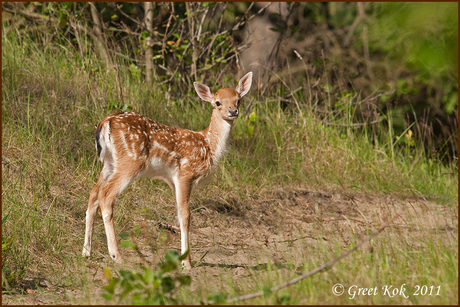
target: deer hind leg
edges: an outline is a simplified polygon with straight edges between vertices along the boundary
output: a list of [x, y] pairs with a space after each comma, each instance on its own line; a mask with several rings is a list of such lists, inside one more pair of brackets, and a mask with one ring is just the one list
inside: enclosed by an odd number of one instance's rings
[[98, 201], [98, 195], [101, 188], [106, 182], [106, 181], [102, 173], [101, 173], [100, 177], [97, 183], [93, 188], [90, 194], [88, 205], [88, 208], [86, 212], [86, 222], [85, 239], [82, 254], [84, 256], [90, 256], [91, 252], [91, 248], [93, 229], [98, 207], [99, 206]]
[[108, 248], [110, 256], [115, 262], [122, 262], [122, 257], [118, 249], [115, 233], [113, 219], [113, 209], [116, 198], [126, 189], [135, 178], [136, 172], [129, 173], [125, 172], [119, 172], [112, 175], [105, 185], [102, 186], [98, 195], [98, 202], [101, 209], [102, 216], [107, 239]]
[[190, 212], [189, 203], [191, 191], [191, 184], [187, 181], [178, 181], [175, 185], [175, 190], [177, 204], [178, 214], [181, 232], [181, 255], [188, 251], [190, 251], [186, 258], [182, 261], [182, 265], [188, 269], [192, 268], [191, 264], [190, 247], [189, 238], [190, 216]]
[[83, 256], [90, 256], [91, 252], [91, 247], [94, 222], [97, 214], [97, 210], [99, 206], [98, 198], [100, 189], [106, 184], [108, 179], [111, 177], [113, 170], [113, 166], [111, 162], [106, 162], [100, 175], [99, 179], [97, 183], [93, 188], [91, 192], [88, 204], [88, 208], [86, 212], [86, 223], [85, 238], [84, 245], [82, 253]]

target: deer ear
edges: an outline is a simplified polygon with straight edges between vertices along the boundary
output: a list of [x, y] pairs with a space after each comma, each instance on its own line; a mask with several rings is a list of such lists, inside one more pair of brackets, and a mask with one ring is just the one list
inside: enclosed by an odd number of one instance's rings
[[250, 89], [252, 82], [252, 72], [249, 72], [240, 80], [237, 87], [236, 86], [236, 90], [239, 94], [240, 98], [244, 96]]
[[201, 99], [209, 102], [212, 103], [213, 97], [213, 95], [210, 90], [209, 87], [203, 84], [196, 82], [194, 82], [194, 85], [196, 92]]

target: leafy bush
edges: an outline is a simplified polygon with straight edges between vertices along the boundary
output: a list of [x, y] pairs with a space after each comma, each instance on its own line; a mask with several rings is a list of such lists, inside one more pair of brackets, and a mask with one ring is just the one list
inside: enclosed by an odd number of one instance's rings
[[181, 304], [185, 302], [180, 302], [173, 296], [179, 287], [190, 285], [191, 281], [190, 276], [181, 273], [181, 267], [180, 262], [187, 256], [188, 252], [180, 256], [176, 251], [170, 250], [165, 253], [165, 261], [159, 264], [156, 273], [150, 267], [144, 267], [142, 273], [137, 273], [126, 270], [119, 270], [120, 278], [112, 277], [109, 269], [105, 267], [104, 274], [110, 282], [103, 289], [107, 292], [100, 295], [105, 299], [117, 303], [121, 302], [125, 297], [129, 297], [132, 304], [140, 304], [144, 305], [159, 304]]

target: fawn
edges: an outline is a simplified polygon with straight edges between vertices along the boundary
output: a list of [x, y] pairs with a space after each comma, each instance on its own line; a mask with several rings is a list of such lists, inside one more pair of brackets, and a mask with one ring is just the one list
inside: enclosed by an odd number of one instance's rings
[[[195, 90], [200, 98], [211, 103], [213, 108], [210, 124], [206, 129], [197, 132], [185, 129], [169, 127], [133, 112], [122, 112], [111, 114], [98, 123], [96, 127], [96, 143], [97, 155], [103, 166], [99, 179], [90, 194], [86, 216], [86, 227], [83, 256], [90, 256], [93, 227], [98, 207], [101, 209], [110, 257], [116, 262], [122, 262], [115, 235], [113, 219], [113, 208], [116, 198], [138, 177], [148, 177], [165, 181], [175, 194], [181, 233], [181, 254], [189, 251], [190, 212], [189, 203], [192, 188], [206, 184], [211, 177], [211, 170], [215, 167], [226, 151], [233, 122], [239, 115], [238, 107], [241, 98], [249, 91], [252, 81], [252, 72], [248, 72], [239, 82], [236, 89], [224, 88], [212, 94], [208, 86], [194, 81]], [[191, 269], [190, 251], [182, 263], [187, 269]]]

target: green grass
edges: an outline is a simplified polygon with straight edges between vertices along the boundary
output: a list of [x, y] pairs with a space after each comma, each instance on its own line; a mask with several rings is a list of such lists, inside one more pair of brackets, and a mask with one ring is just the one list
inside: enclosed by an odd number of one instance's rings
[[[319, 223], [314, 230], [296, 229], [287, 231], [287, 226], [272, 224], [277, 241], [264, 247], [262, 230], [255, 213], [273, 212], [280, 223], [288, 224], [289, 208], [282, 208], [282, 199], [292, 199], [299, 189], [373, 197], [366, 206], [355, 204], [371, 222], [366, 228], [371, 230], [387, 219], [385, 214], [394, 214], [396, 205], [404, 209], [405, 217], [361, 249], [328, 270], [268, 296], [246, 301], [251, 304], [276, 304], [286, 302], [293, 304], [458, 304], [458, 286], [458, 170], [456, 165], [444, 165], [434, 157], [427, 158], [420, 143], [408, 148], [384, 122], [364, 130], [323, 124], [305, 97], [299, 97], [301, 115], [296, 108], [285, 108], [271, 97], [257, 97], [250, 94], [243, 102], [242, 116], [236, 121], [232, 134], [232, 148], [218, 169], [211, 184], [193, 195], [191, 207], [201, 228], [217, 227], [213, 243], [225, 244], [225, 226], [237, 221], [253, 232], [262, 252], [245, 261], [247, 265], [269, 262], [267, 270], [246, 270], [245, 277], [236, 277], [233, 269], [223, 268], [210, 272], [198, 267], [192, 275], [192, 288], [182, 287], [175, 296], [183, 302], [199, 303], [214, 293], [226, 292], [229, 298], [261, 290], [263, 286], [275, 286], [296, 276], [293, 271], [270, 265], [273, 251], [278, 252], [286, 262], [307, 272], [334, 258], [359, 240], [357, 223], [349, 220], [347, 225]], [[85, 211], [89, 193], [101, 170], [101, 163], [96, 160], [93, 126], [110, 112], [104, 107], [124, 100], [135, 111], [167, 125], [198, 130], [205, 128], [210, 120], [211, 106], [203, 102], [192, 92], [183, 97], [175, 97], [159, 85], [149, 88], [130, 77], [126, 63], [119, 63], [123, 96], [121, 100], [116, 74], [103, 69], [91, 53], [84, 64], [78, 61], [73, 52], [55, 45], [38, 46], [26, 38], [10, 34], [2, 37], [2, 137], [3, 195], [2, 216], [9, 214], [1, 236], [14, 238], [11, 246], [3, 256], [3, 264], [18, 282], [35, 278], [45, 278], [50, 286], [80, 291], [78, 296], [53, 293], [41, 285], [38, 289], [48, 303], [61, 302], [85, 304], [104, 303], [100, 296], [102, 283], [94, 280], [100, 261], [85, 261], [79, 257], [83, 243]], [[141, 178], [117, 200], [115, 219], [117, 233], [130, 231], [147, 220], [175, 222], [174, 198], [165, 183]], [[407, 292], [413, 294], [415, 285], [441, 286], [441, 296], [388, 297], [383, 295], [362, 296], [350, 300], [347, 295], [335, 296], [330, 292], [335, 283], [342, 283], [346, 289], [353, 285], [360, 287], [407, 286]], [[93, 239], [95, 257], [115, 271], [118, 267], [108, 260], [102, 221], [98, 218]], [[200, 211], [210, 203], [227, 205], [245, 216], [248, 220], [226, 213], [210, 218]], [[161, 255], [163, 230], [150, 226], [149, 233], [157, 249], [151, 253]], [[449, 225], [454, 225], [455, 233], [439, 230], [438, 216], [443, 216]], [[307, 241], [299, 239], [307, 235], [328, 240]], [[322, 205], [318, 202], [310, 204], [317, 215]], [[138, 240], [147, 246], [147, 236], [140, 232]], [[191, 244], [198, 249], [205, 245], [201, 240]], [[22, 296], [15, 294], [11, 302], [21, 302]], [[201, 250], [193, 257], [196, 261], [205, 253]], [[172, 241], [170, 248], [178, 247], [177, 238]], [[241, 239], [241, 250], [245, 250], [245, 239]], [[263, 207], [256, 202], [265, 200]]]

